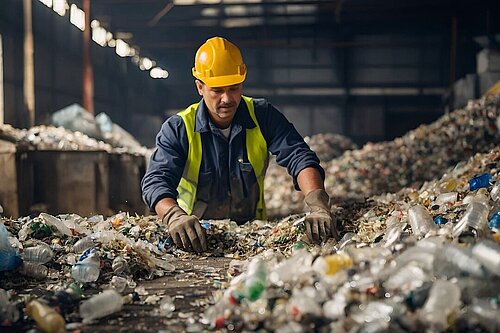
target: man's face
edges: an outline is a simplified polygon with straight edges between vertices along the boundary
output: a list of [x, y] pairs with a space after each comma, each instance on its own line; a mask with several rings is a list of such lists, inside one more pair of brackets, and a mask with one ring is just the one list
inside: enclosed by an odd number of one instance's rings
[[199, 80], [195, 80], [196, 85], [199, 93], [203, 98], [208, 108], [211, 119], [219, 128], [227, 128], [231, 123], [235, 115], [238, 106], [241, 100], [242, 92], [242, 83], [234, 85], [222, 87], [209, 87]]

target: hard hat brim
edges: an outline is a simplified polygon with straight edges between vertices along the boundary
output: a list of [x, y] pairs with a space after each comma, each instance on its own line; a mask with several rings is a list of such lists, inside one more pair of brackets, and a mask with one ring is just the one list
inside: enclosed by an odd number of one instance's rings
[[193, 76], [198, 79], [202, 81], [204, 83], [209, 87], [222, 87], [234, 85], [239, 84], [245, 81], [246, 77], [246, 73], [243, 75], [235, 74], [237, 75], [232, 75], [213, 77], [204, 77], [202, 78], [199, 74], [198, 76], [196, 72], [193, 67]]

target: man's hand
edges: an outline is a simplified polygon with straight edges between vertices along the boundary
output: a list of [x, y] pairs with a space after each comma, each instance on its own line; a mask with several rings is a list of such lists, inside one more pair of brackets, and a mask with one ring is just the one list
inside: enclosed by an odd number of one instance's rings
[[306, 234], [310, 241], [318, 243], [325, 241], [329, 238], [332, 237], [338, 240], [339, 238], [336, 226], [332, 218], [330, 210], [329, 197], [325, 190], [321, 189], [317, 189], [310, 192], [306, 195], [304, 201], [310, 210], [310, 214], [306, 216], [305, 220]]
[[195, 216], [187, 215], [179, 206], [175, 205], [169, 208], [163, 217], [162, 221], [168, 226], [169, 232], [174, 241], [177, 246], [186, 250], [191, 251], [202, 252], [207, 250], [206, 234], [205, 229], [201, 226], [197, 217]]

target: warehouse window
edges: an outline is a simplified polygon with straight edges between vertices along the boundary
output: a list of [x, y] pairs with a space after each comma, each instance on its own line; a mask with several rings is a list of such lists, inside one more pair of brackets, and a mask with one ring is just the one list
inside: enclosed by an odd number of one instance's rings
[[0, 124], [4, 124], [4, 95], [3, 76], [3, 50], [2, 39], [2, 35], [0, 35]]

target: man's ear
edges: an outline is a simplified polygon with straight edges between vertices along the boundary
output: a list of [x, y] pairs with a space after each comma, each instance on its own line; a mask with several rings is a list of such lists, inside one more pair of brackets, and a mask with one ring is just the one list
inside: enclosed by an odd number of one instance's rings
[[200, 80], [196, 79], [195, 80], [195, 84], [197, 88], [198, 92], [200, 96], [203, 96], [203, 84]]

